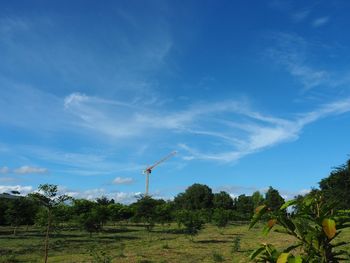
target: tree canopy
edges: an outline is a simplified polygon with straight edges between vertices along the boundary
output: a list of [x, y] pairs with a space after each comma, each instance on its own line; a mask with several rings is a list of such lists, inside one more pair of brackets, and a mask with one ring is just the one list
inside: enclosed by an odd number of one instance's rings
[[321, 180], [319, 184], [325, 198], [329, 203], [334, 203], [338, 209], [350, 209], [350, 160], [348, 160], [346, 164], [336, 168], [332, 171], [328, 177]]

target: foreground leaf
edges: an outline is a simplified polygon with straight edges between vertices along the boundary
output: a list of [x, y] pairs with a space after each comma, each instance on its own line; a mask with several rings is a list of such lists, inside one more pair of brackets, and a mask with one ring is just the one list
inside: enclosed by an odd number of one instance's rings
[[277, 260], [277, 263], [287, 263], [288, 261], [289, 253], [281, 253]]
[[322, 224], [323, 230], [328, 238], [331, 239], [335, 236], [336, 232], [336, 225], [334, 220], [325, 218], [322, 222]]

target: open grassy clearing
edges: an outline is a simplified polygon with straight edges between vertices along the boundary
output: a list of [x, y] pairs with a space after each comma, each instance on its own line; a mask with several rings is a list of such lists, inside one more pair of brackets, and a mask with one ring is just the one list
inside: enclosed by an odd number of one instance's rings
[[[222, 230], [208, 224], [191, 242], [191, 238], [181, 233], [175, 224], [170, 226], [163, 226], [157, 225], [152, 232], [147, 232], [142, 225], [114, 226], [106, 226], [103, 232], [95, 234], [90, 238], [88, 233], [77, 230], [65, 229], [52, 235], [50, 243], [49, 262], [96, 262], [97, 256], [110, 258], [112, 262], [236, 262], [249, 262], [249, 255], [261, 242], [268, 242], [273, 244], [277, 247], [284, 247], [293, 242], [293, 238], [286, 235], [272, 232], [267, 236], [261, 235], [261, 225], [249, 231], [247, 225], [232, 224]], [[20, 262], [42, 262], [43, 254], [43, 239], [44, 233], [37, 228], [29, 228], [27, 232], [25, 227], [19, 228], [17, 236], [13, 236], [11, 228], [0, 227], [0, 252], [2, 256], [2, 262], [10, 261], [11, 255]], [[344, 240], [350, 240], [350, 231], [346, 231], [340, 238]], [[239, 249], [235, 248], [234, 241], [240, 239]], [[349, 245], [346, 249], [350, 250]]]

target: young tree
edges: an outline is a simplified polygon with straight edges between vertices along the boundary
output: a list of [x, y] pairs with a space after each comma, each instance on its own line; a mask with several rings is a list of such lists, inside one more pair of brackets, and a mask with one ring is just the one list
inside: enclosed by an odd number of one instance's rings
[[178, 210], [176, 214], [176, 219], [179, 226], [183, 225], [185, 228], [185, 233], [191, 236], [191, 240], [193, 241], [193, 237], [203, 228], [204, 222], [204, 221], [201, 216], [199, 211], [182, 210]]
[[165, 223], [169, 223], [172, 221], [173, 217], [173, 213], [174, 207], [172, 202], [165, 202], [167, 203], [159, 204], [156, 207], [156, 221], [162, 224], [163, 226]]
[[53, 212], [56, 208], [58, 206], [64, 202], [69, 199], [69, 197], [65, 195], [58, 195], [58, 189], [57, 185], [47, 184], [41, 184], [38, 188], [38, 192], [36, 193], [31, 194], [30, 197], [34, 198], [36, 200], [45, 208], [47, 217], [46, 233], [45, 238], [45, 252], [44, 259], [45, 263], [47, 263], [48, 257], [49, 241], [49, 237], [51, 229], [52, 220]]
[[215, 208], [212, 217], [213, 224], [214, 223], [217, 227], [222, 228], [223, 228], [227, 226], [229, 222], [230, 218], [230, 211], [222, 208]]
[[88, 232], [89, 232], [91, 238], [93, 232], [99, 232], [102, 228], [101, 219], [96, 206], [89, 211], [80, 215], [78, 220], [81, 226]]
[[113, 204], [109, 204], [108, 207], [110, 218], [114, 223], [121, 222], [119, 221], [123, 220], [122, 216], [121, 211], [123, 207], [123, 205], [118, 203], [111, 203]]

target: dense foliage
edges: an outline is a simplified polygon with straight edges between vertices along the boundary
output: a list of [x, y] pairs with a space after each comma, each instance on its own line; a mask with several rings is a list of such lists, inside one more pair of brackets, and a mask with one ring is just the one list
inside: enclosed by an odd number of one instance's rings
[[250, 227], [252, 227], [259, 221], [266, 221], [266, 225], [264, 230], [265, 234], [269, 233], [273, 228], [276, 232], [280, 232], [294, 237], [296, 242], [283, 250], [279, 252], [272, 244], [263, 244], [251, 254], [251, 258], [257, 262], [271, 262], [284, 263], [291, 262], [304, 263], [308, 262], [313, 263], [335, 263], [343, 261], [349, 262], [350, 258], [350, 252], [341, 248], [349, 242], [336, 242], [335, 239], [341, 232], [345, 228], [350, 227], [350, 216], [349, 203], [344, 202], [344, 198], [348, 198], [349, 190], [349, 166], [350, 162], [348, 161], [347, 165], [341, 167], [332, 172], [330, 176], [320, 182], [320, 190], [315, 189], [305, 196], [298, 196], [295, 200], [290, 200], [281, 204], [278, 197], [271, 198], [272, 190], [267, 191], [266, 198], [270, 191], [270, 197], [265, 199], [265, 204], [256, 208]]

